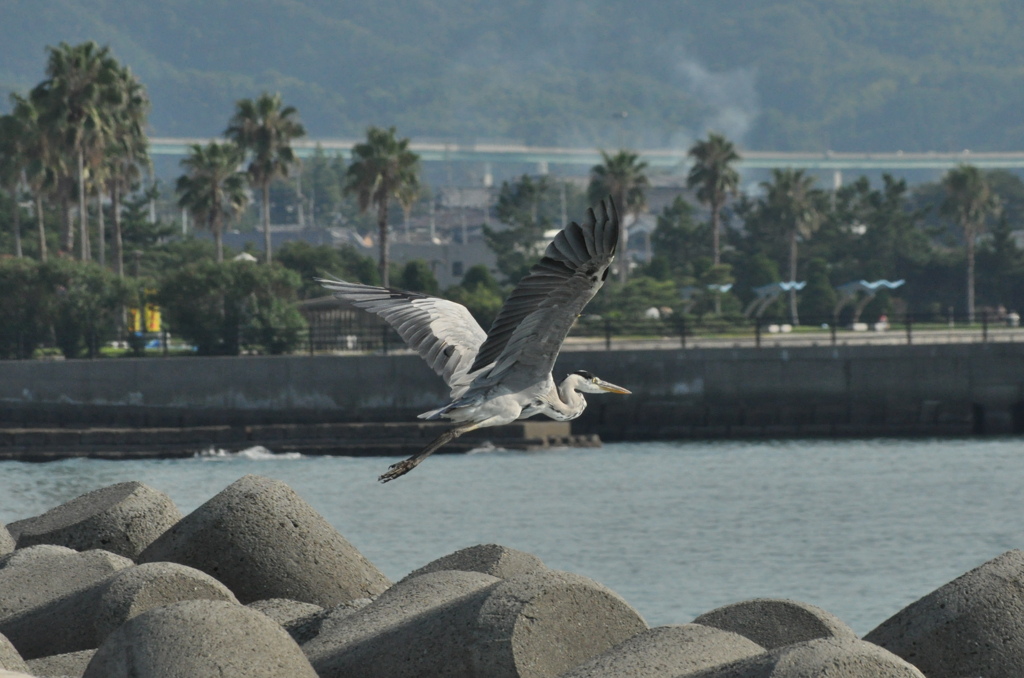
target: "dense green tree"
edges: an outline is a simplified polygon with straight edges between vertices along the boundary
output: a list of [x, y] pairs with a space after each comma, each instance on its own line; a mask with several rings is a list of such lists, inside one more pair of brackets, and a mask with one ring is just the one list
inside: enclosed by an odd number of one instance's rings
[[812, 258], [807, 262], [806, 271], [806, 279], [807, 285], [801, 293], [800, 307], [804, 317], [814, 323], [832, 322], [833, 311], [837, 301], [837, 295], [829, 279], [828, 263], [823, 258]]
[[409, 261], [402, 267], [398, 285], [399, 289], [415, 292], [419, 292], [435, 296], [439, 294], [439, 284], [429, 264], [425, 260], [417, 259]]
[[197, 224], [209, 229], [214, 237], [217, 253], [217, 262], [223, 262], [223, 245], [222, 236], [225, 220], [232, 221], [248, 204], [249, 196], [245, 189], [245, 177], [237, 169], [243, 157], [242, 151], [236, 144], [211, 142], [205, 145], [194, 144], [189, 147], [189, 155], [180, 162], [187, 172], [178, 178], [176, 188], [179, 195], [179, 206], [189, 211]]
[[942, 183], [946, 191], [946, 198], [941, 207], [941, 212], [961, 229], [966, 248], [967, 269], [966, 282], [966, 299], [968, 322], [973, 324], [975, 315], [975, 255], [977, 239], [984, 229], [988, 218], [998, 213], [1000, 202], [989, 186], [983, 172], [973, 165], [962, 165], [950, 171], [944, 176]]
[[300, 281], [296, 273], [278, 265], [259, 266], [243, 261], [218, 262], [202, 261], [185, 266], [171, 273], [162, 280], [157, 298], [174, 332], [194, 344], [201, 355], [236, 355], [243, 349], [275, 354], [292, 350], [300, 344], [305, 323], [293, 304]]
[[25, 259], [0, 259], [0, 359], [30, 358], [35, 348], [43, 342], [49, 333], [48, 310], [54, 291], [43, 279], [39, 263]]
[[[162, 280], [172, 273], [192, 264], [204, 261], [215, 262], [217, 255], [216, 245], [212, 240], [190, 236], [160, 242], [150, 247], [129, 250], [130, 259], [126, 269], [134, 276], [148, 277]], [[126, 211], [126, 225], [129, 223]]]
[[737, 193], [739, 182], [739, 175], [733, 164], [741, 159], [733, 144], [722, 135], [710, 132], [708, 138], [697, 142], [689, 149], [688, 156], [694, 160], [687, 177], [687, 187], [691, 189], [696, 188], [698, 200], [709, 207], [711, 221], [713, 261], [716, 265], [720, 263], [720, 249], [721, 211], [728, 197]]
[[922, 223], [926, 210], [910, 207], [907, 183], [884, 173], [882, 188], [872, 188], [867, 178], [863, 177], [837, 191], [834, 200], [835, 205], [816, 239], [827, 247], [819, 256], [825, 256], [849, 279], [905, 279], [932, 256], [932, 244]]
[[284, 244], [278, 251], [277, 262], [298, 274], [301, 282], [298, 292], [299, 298], [304, 299], [326, 296], [327, 292], [323, 288], [315, 279], [320, 277], [329, 276], [344, 280], [373, 285], [379, 285], [378, 273], [374, 262], [371, 258], [359, 253], [350, 244], [338, 248], [326, 245], [314, 245], [301, 241], [293, 241]]
[[710, 224], [699, 223], [694, 217], [693, 208], [682, 196], [676, 196], [672, 203], [666, 206], [657, 217], [657, 224], [650, 239], [651, 247], [654, 252], [653, 260], [658, 266], [662, 261], [679, 283], [695, 277], [694, 263], [698, 258], [711, 256], [713, 246]]
[[497, 198], [495, 213], [504, 228], [495, 228], [485, 225], [483, 229], [485, 240], [496, 256], [498, 269], [509, 283], [515, 283], [526, 274], [542, 252], [545, 245], [543, 237], [545, 231], [553, 227], [555, 217], [553, 212], [545, 208], [553, 191], [553, 184], [547, 176], [533, 177], [523, 175], [513, 183], [503, 182]]
[[131, 300], [130, 288], [113, 273], [93, 262], [80, 262], [59, 258], [55, 258], [40, 266], [40, 275], [45, 288], [55, 293], [48, 296], [41, 310], [53, 328], [56, 343], [66, 358], [76, 358], [86, 353], [91, 356], [96, 356], [104, 342], [115, 337], [121, 318], [121, 308]]
[[504, 300], [501, 287], [488, 268], [483, 265], [474, 265], [467, 270], [460, 284], [449, 288], [445, 290], [444, 297], [465, 306], [483, 328], [489, 328], [500, 310]]
[[367, 140], [354, 146], [352, 152], [352, 162], [346, 174], [345, 192], [357, 195], [360, 211], [366, 211], [371, 205], [377, 208], [377, 225], [379, 245], [379, 262], [378, 267], [382, 284], [388, 286], [390, 261], [389, 252], [388, 219], [389, 201], [396, 198], [410, 186], [419, 184], [419, 156], [409, 150], [409, 138], [397, 139], [395, 127], [386, 129], [371, 127], [367, 131]]
[[346, 169], [343, 158], [338, 154], [329, 157], [318, 143], [313, 156], [303, 162], [302, 180], [303, 184], [303, 198], [308, 206], [308, 213], [313, 225], [320, 227], [329, 227], [340, 222], [344, 201], [343, 189]]
[[645, 313], [649, 308], [676, 307], [681, 303], [676, 284], [672, 280], [661, 281], [645, 276], [636, 276], [623, 285], [607, 286], [600, 293], [588, 306], [588, 313], [600, 315], [609, 319], [635, 321], [643, 319]]
[[297, 119], [298, 113], [294, 106], [284, 106], [281, 95], [264, 92], [256, 99], [241, 99], [236, 104], [236, 110], [225, 132], [226, 136], [249, 154], [248, 176], [253, 188], [259, 190], [261, 197], [261, 216], [264, 235], [265, 253], [267, 263], [272, 261], [270, 222], [270, 184], [275, 178], [287, 176], [292, 166], [298, 162], [290, 143], [293, 139], [305, 136], [305, 129]]
[[[646, 192], [649, 187], [649, 180], [646, 174], [647, 163], [640, 160], [639, 153], [623, 149], [613, 155], [601, 150], [602, 162], [592, 167], [587, 193], [592, 205], [610, 196], [614, 200], [621, 218], [626, 222], [631, 215], [635, 220], [646, 208]], [[630, 266], [628, 250], [628, 228], [624, 228], [622, 240], [619, 244], [617, 257], [620, 281], [624, 283], [628, 279]]]
[[172, 223], [168, 223], [159, 219], [151, 220], [149, 211], [152, 202], [160, 197], [160, 184], [153, 184], [149, 188], [121, 197], [119, 225], [121, 230], [122, 248], [123, 252], [132, 253], [139, 250], [146, 252], [169, 241], [175, 236], [180, 234], [180, 229]]
[[1004, 215], [991, 229], [991, 238], [983, 241], [980, 245], [977, 253], [978, 263], [978, 282], [979, 296], [993, 306], [1002, 306], [1009, 310], [1019, 311], [1024, 308], [1024, 251], [1017, 245], [1008, 220]]

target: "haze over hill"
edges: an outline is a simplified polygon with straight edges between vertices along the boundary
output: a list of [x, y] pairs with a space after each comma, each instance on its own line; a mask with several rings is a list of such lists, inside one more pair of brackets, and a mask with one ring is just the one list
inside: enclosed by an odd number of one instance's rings
[[334, 0], [140, 0], [131, 4], [105, 0], [0, 0], [0, 92], [25, 91], [43, 78], [46, 45], [94, 40], [111, 46], [115, 56], [138, 74], [152, 97], [151, 134], [202, 136], [222, 133], [236, 99], [279, 90], [299, 110], [311, 137], [359, 137], [368, 125], [397, 125], [401, 134], [417, 139], [500, 140], [548, 145], [651, 148], [686, 145], [709, 129], [722, 131], [744, 148], [774, 150], [1019, 150], [1024, 148], [1024, 42], [1019, 39], [1024, 6], [1016, 1], [892, 0], [737, 0], [715, 3], [691, 0], [639, 8], [626, 0], [528, 0], [509, 3], [457, 0], [338, 2]]

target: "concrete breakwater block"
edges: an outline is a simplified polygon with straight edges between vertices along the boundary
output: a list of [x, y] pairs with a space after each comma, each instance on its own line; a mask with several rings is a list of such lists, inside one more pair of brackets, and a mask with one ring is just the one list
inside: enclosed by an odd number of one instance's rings
[[830, 613], [813, 605], [785, 599], [753, 599], [724, 606], [698, 616], [694, 623], [734, 632], [751, 640], [769, 650], [788, 645], [820, 638], [857, 638], [856, 633], [842, 621]]
[[0, 635], [0, 668], [16, 671], [28, 671], [28, 666], [18, 651], [6, 636]]
[[482, 573], [463, 571], [439, 571], [399, 582], [380, 595], [377, 599], [361, 608], [354, 608], [347, 604], [336, 606], [320, 618], [315, 636], [302, 644], [303, 650], [313, 663], [347, 651], [395, 626], [403, 624], [411, 618], [429, 614], [440, 608], [498, 583], [499, 579]]
[[11, 618], [28, 610], [92, 586], [118, 571], [135, 565], [130, 559], [101, 550], [78, 552], [65, 547], [50, 545], [40, 545], [18, 550], [0, 558], [0, 633], [4, 632], [4, 624]]
[[95, 653], [95, 649], [90, 649], [74, 652], [59, 654], [27, 661], [28, 672], [36, 676], [59, 677], [79, 677], [83, 675], [91, 659]]
[[248, 474], [230, 485], [172, 527], [140, 554], [139, 562], [172, 561], [209, 573], [230, 588], [242, 603], [271, 598], [286, 598], [328, 607], [354, 599], [375, 596], [387, 588], [390, 581], [318, 513], [283, 482]]
[[237, 603], [235, 596], [220, 582], [201, 571], [175, 563], [160, 562], [145, 564], [121, 570], [92, 587], [55, 600], [48, 604], [31, 609], [6, 621], [4, 627], [9, 638], [25, 659], [32, 659], [57, 654], [95, 648], [115, 629], [131, 618], [149, 609], [187, 600], [204, 599]]
[[182, 514], [168, 495], [136, 481], [129, 481], [98, 489], [73, 499], [38, 516], [17, 521], [8, 526], [19, 548], [40, 544], [54, 544], [78, 550], [101, 549], [134, 559], [156, 538], [182, 518]]
[[873, 644], [853, 638], [820, 638], [814, 640], [780, 647], [763, 654], [726, 665], [686, 674], [684, 678], [926, 678], [917, 668], [891, 653]]
[[865, 636], [866, 640], [885, 648], [911, 662], [930, 678], [973, 676], [1024, 676], [1024, 551], [1013, 550], [1000, 555], [939, 588], [903, 609]]
[[17, 671], [11, 671], [4, 669], [0, 669], [0, 678], [37, 678], [30, 674], [24, 673]]
[[257, 601], [246, 605], [251, 609], [261, 612], [283, 627], [299, 624], [325, 612], [324, 608], [314, 604], [280, 598]]
[[360, 611], [345, 617], [334, 628], [325, 623], [320, 636], [304, 648], [321, 678], [447, 675], [486, 678], [521, 676], [555, 676], [647, 629], [640, 615], [615, 593], [586, 577], [547, 569], [502, 581], [481, 573], [458, 571], [430, 573], [402, 583]]
[[441, 557], [414, 571], [404, 578], [409, 579], [431, 572], [450, 570], [455, 570], [479, 572], [503, 579], [518, 575], [536, 572], [546, 567], [539, 557], [529, 553], [495, 544], [488, 544], [468, 547]]
[[0, 557], [9, 553], [15, 550], [16, 546], [15, 540], [14, 540], [6, 526], [0, 523]]
[[633, 678], [681, 678], [705, 669], [764, 654], [765, 648], [738, 634], [698, 624], [658, 626], [634, 636], [563, 674], [560, 678], [619, 678], [626, 676]]
[[193, 600], [155, 608], [134, 617], [110, 634], [96, 652], [84, 673], [84, 678], [133, 678], [139, 676], [183, 677], [188, 676], [216, 676], [226, 678], [318, 678], [297, 644], [283, 629], [263, 614], [235, 603], [205, 600]]

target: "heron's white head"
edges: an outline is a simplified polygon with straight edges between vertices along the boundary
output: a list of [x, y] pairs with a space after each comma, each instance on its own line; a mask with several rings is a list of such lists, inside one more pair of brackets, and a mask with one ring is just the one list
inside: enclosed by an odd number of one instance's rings
[[572, 381], [573, 388], [579, 392], [588, 393], [604, 393], [631, 394], [631, 391], [622, 387], [603, 380], [589, 372], [585, 370], [579, 370], [567, 376], [567, 381]]

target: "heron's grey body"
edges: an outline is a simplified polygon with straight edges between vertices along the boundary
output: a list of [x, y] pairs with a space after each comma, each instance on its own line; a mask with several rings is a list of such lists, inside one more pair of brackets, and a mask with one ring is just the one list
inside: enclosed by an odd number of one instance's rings
[[420, 354], [450, 387], [451, 403], [419, 416], [426, 419], [447, 419], [457, 424], [418, 454], [391, 467], [381, 478], [384, 483], [408, 472], [438, 448], [463, 433], [479, 428], [503, 425], [538, 414], [562, 421], [579, 417], [587, 405], [582, 393], [630, 392], [582, 371], [570, 375], [557, 386], [552, 375], [555, 359], [572, 324], [605, 281], [620, 239], [622, 226], [612, 201], [608, 210], [602, 201], [599, 217], [590, 209], [583, 225], [569, 223], [548, 246], [543, 257], [515, 287], [488, 332], [484, 332], [466, 308], [454, 302], [421, 294], [327, 279], [319, 281], [341, 299], [377, 315], [394, 327], [406, 343]]

